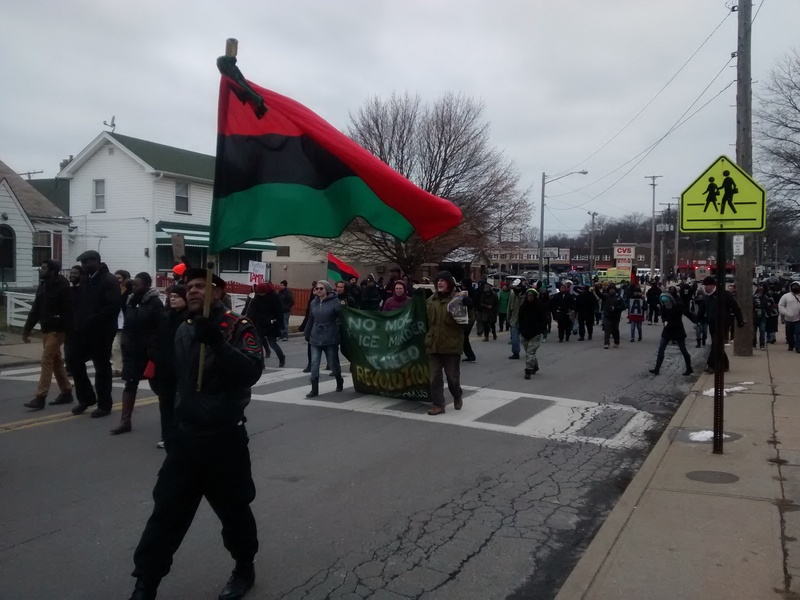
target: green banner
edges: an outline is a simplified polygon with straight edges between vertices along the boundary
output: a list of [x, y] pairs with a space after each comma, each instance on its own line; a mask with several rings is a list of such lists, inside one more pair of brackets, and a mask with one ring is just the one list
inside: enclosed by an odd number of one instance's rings
[[422, 295], [414, 295], [409, 303], [400, 310], [386, 312], [358, 310], [342, 306], [340, 324], [342, 353], [350, 362], [350, 371], [353, 377], [354, 387], [357, 392], [395, 398], [431, 401], [430, 380], [430, 369], [424, 341], [427, 329], [427, 319], [425, 299]]

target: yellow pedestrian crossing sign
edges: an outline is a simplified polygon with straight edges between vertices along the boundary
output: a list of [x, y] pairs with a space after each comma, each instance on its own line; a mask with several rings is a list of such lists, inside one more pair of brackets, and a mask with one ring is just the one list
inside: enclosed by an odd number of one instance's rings
[[700, 175], [681, 195], [681, 232], [746, 232], [764, 231], [766, 223], [766, 191], [736, 164], [725, 156], [721, 156]]

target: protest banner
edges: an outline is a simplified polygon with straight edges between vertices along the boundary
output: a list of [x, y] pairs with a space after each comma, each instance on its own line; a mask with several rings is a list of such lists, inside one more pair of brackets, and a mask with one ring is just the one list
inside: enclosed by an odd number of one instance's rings
[[395, 398], [431, 401], [429, 361], [425, 349], [425, 337], [427, 330], [427, 321], [425, 299], [419, 295], [414, 295], [411, 302], [401, 309], [386, 312], [358, 310], [342, 306], [340, 328], [342, 353], [350, 362], [350, 371], [353, 377], [354, 387], [357, 392]]
[[249, 261], [249, 283], [252, 284], [264, 283], [266, 276], [266, 263], [257, 261]]

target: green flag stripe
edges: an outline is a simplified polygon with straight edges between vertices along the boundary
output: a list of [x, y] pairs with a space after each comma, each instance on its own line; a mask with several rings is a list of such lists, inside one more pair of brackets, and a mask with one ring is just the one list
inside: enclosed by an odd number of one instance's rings
[[270, 183], [259, 185], [214, 201], [211, 218], [212, 230], [211, 239], [216, 243], [209, 249], [212, 254], [249, 240], [260, 240], [283, 235], [304, 235], [327, 238], [338, 237], [347, 225], [357, 216], [365, 219], [374, 227], [403, 240], [408, 239], [413, 232], [413, 227], [400, 213], [382, 202], [360, 178], [354, 176], [338, 180], [322, 191], [299, 184]]

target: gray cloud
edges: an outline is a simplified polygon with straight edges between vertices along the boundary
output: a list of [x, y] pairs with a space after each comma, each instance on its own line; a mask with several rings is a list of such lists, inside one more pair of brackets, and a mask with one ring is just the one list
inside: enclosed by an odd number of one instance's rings
[[[0, 39], [4, 63], [0, 109], [0, 159], [19, 171], [44, 169], [46, 177], [54, 175], [61, 157], [79, 152], [102, 128], [102, 121], [116, 115], [118, 132], [207, 153], [214, 152], [218, 76], [214, 64], [228, 36], [240, 39], [239, 65], [248, 78], [302, 102], [343, 130], [350, 114], [369, 96], [409, 91], [431, 101], [447, 91], [457, 91], [484, 100], [494, 143], [514, 160], [538, 199], [541, 171], [554, 175], [580, 162], [615, 134], [660, 88], [726, 15], [724, 0], [674, 0], [670, 2], [563, 0], [548, 3], [525, 0], [471, 1], [455, 0], [256, 2], [116, 2], [85, 0], [69, 3], [50, 1], [5, 4], [0, 11], [4, 34]], [[578, 231], [587, 220], [587, 209], [614, 216], [632, 210], [650, 212], [650, 190], [643, 175], [664, 174], [657, 192], [660, 202], [677, 195], [719, 154], [734, 155], [735, 128], [734, 85], [657, 148], [611, 191], [577, 209], [630, 168], [592, 184], [661, 137], [722, 67], [736, 47], [736, 14], [732, 14], [681, 74], [632, 125], [600, 153], [579, 166], [591, 172], [548, 184], [547, 230]], [[764, 82], [774, 61], [788, 51], [796, 39], [795, 24], [800, 21], [800, 3], [793, 0], [768, 0], [758, 16], [753, 33], [753, 79]], [[706, 94], [708, 99], [735, 78], [734, 60]]]

